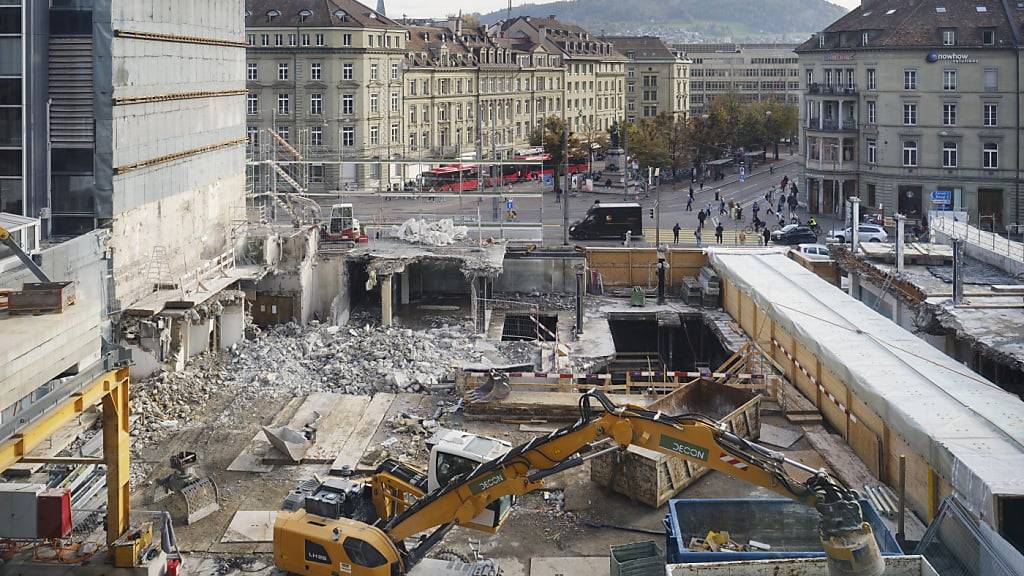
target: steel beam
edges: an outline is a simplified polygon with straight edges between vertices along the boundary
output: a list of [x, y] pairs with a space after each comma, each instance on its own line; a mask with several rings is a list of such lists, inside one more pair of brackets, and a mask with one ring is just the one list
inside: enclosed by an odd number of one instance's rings
[[21, 463], [32, 464], [54, 464], [77, 465], [86, 465], [90, 464], [97, 465], [102, 465], [107, 462], [102, 458], [92, 457], [55, 457], [27, 457], [20, 460]]

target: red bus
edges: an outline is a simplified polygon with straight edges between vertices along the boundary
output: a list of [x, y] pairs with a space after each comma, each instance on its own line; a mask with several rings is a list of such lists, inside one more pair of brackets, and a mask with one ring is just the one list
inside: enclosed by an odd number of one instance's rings
[[[512, 160], [518, 160], [536, 162], [542, 162], [543, 166], [530, 165], [521, 167], [523, 179], [528, 180], [540, 179], [542, 175], [550, 175], [554, 174], [554, 167], [551, 161], [550, 155], [546, 153], [541, 154], [517, 156]], [[568, 173], [573, 174], [587, 171], [588, 161], [584, 158], [570, 158], [568, 165]]]
[[454, 164], [425, 171], [421, 174], [422, 180], [422, 191], [429, 192], [468, 191], [478, 189], [480, 182], [479, 173], [476, 167], [462, 164]]

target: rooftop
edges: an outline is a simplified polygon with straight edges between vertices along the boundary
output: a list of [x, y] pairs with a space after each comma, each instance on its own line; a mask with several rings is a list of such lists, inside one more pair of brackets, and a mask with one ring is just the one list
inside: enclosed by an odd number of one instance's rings
[[620, 52], [635, 59], [676, 61], [679, 57], [676, 52], [659, 37], [651, 36], [608, 36], [601, 39], [609, 42]]
[[403, 26], [370, 8], [354, 0], [246, 0], [245, 24], [247, 28], [354, 28], [399, 29]]

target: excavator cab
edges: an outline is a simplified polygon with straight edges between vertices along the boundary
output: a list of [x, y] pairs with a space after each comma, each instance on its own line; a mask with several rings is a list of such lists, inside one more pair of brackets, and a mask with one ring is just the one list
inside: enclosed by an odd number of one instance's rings
[[[511, 444], [496, 439], [461, 431], [441, 429], [432, 436], [427, 442], [430, 453], [430, 459], [428, 481], [428, 492], [432, 492], [446, 485], [457, 476], [470, 473], [481, 463], [488, 462], [505, 454], [511, 449]], [[471, 523], [463, 524], [466, 527], [489, 533], [495, 533], [508, 516], [515, 501], [514, 496], [508, 495], [497, 499], [489, 504]]]

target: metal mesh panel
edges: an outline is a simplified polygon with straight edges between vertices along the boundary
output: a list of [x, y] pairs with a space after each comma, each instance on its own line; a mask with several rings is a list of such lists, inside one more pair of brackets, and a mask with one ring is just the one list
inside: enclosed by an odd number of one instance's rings
[[949, 497], [943, 501], [935, 518], [930, 525], [914, 553], [925, 556], [934, 569], [942, 576], [1022, 576], [1007, 565], [981, 534], [975, 521], [955, 498]]

